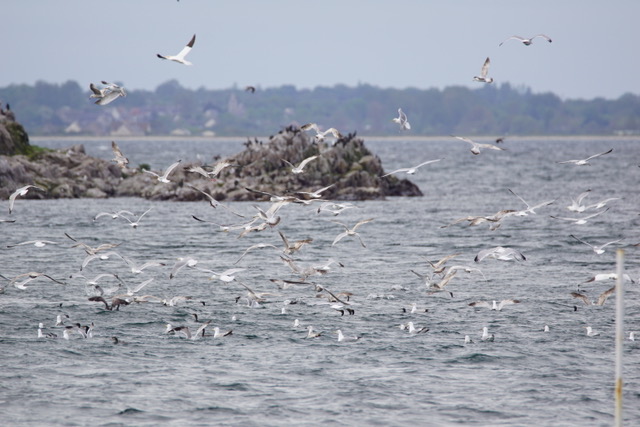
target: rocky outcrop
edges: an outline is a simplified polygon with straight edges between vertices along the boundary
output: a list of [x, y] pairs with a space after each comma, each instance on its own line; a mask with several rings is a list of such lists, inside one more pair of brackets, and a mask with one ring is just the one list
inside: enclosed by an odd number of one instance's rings
[[[419, 188], [409, 181], [391, 176], [380, 178], [384, 173], [380, 159], [366, 148], [363, 141], [354, 134], [339, 139], [334, 144], [316, 143], [310, 136], [296, 128], [290, 127], [271, 137], [267, 143], [256, 140], [246, 142], [246, 149], [229, 159], [232, 165], [223, 170], [214, 180], [187, 170], [192, 164], [184, 162], [171, 173], [169, 183], [161, 183], [152, 175], [133, 169], [121, 169], [113, 163], [87, 156], [82, 145], [58, 151], [41, 151], [31, 155], [0, 156], [0, 197], [7, 198], [10, 192], [23, 185], [36, 184], [46, 189], [46, 192], [30, 192], [26, 197], [49, 198], [98, 198], [127, 196], [161, 200], [196, 201], [205, 197], [195, 188], [209, 193], [218, 201], [268, 199], [268, 196], [247, 189], [280, 195], [296, 195], [300, 191], [313, 191], [332, 185], [322, 196], [327, 199], [340, 200], [360, 200], [383, 199], [388, 196], [421, 196]], [[304, 173], [294, 174], [284, 160], [296, 165], [311, 156], [318, 156], [304, 167]]]
[[32, 151], [32, 147], [30, 146], [28, 136], [21, 124], [16, 121], [13, 112], [7, 107], [6, 111], [0, 104], [0, 155], [30, 154]]

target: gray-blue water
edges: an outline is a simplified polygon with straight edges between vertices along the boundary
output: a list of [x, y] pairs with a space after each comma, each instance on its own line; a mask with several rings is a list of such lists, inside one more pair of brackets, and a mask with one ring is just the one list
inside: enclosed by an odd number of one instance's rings
[[[582, 283], [595, 274], [615, 271], [615, 248], [625, 247], [626, 270], [636, 282], [639, 278], [639, 215], [639, 139], [507, 139], [504, 152], [485, 151], [474, 157], [465, 143], [447, 138], [405, 141], [365, 140], [366, 145], [381, 157], [387, 171], [442, 157], [443, 161], [422, 167], [412, 178], [426, 196], [357, 203], [337, 217], [316, 213], [316, 206], [288, 205], [279, 210], [283, 220], [277, 227], [237, 238], [238, 232], [220, 232], [217, 227], [192, 220], [191, 215], [226, 224], [241, 222], [222, 208], [214, 210], [206, 203], [151, 202], [139, 199], [33, 201], [17, 198], [11, 223], [0, 223], [0, 274], [10, 278], [32, 271], [42, 272], [67, 283], [63, 286], [40, 277], [21, 290], [3, 280], [0, 298], [0, 423], [9, 426], [46, 425], [240, 425], [244, 426], [321, 425], [484, 425], [610, 426], [613, 422], [615, 294], [602, 306], [587, 306], [569, 294], [577, 289], [594, 299], [615, 282]], [[87, 301], [93, 290], [76, 274], [86, 254], [63, 233], [89, 244], [118, 243], [117, 252], [138, 262], [159, 260], [167, 264], [136, 275], [117, 257], [90, 263], [82, 273], [90, 279], [102, 272], [117, 273], [128, 286], [154, 278], [140, 293], [168, 299], [182, 294], [193, 298], [174, 307], [152, 302], [124, 306], [118, 311], [105, 311], [103, 304]], [[260, 242], [282, 247], [278, 229], [292, 240], [315, 239], [293, 256], [301, 266], [324, 264], [330, 258], [341, 261], [325, 275], [308, 278], [334, 292], [350, 292], [355, 315], [340, 315], [308, 285], [279, 290], [269, 279], [297, 279], [273, 248], [255, 249], [234, 265], [245, 249]], [[178, 159], [192, 160], [242, 151], [241, 141], [125, 141], [117, 141], [133, 164], [148, 163], [159, 169]], [[640, 344], [624, 340], [624, 414], [627, 426], [640, 423]], [[270, 292], [259, 309], [242, 304], [246, 291], [239, 283], [223, 283], [200, 270], [184, 268], [171, 280], [168, 274], [178, 257], [196, 257], [199, 267], [214, 270], [243, 267], [237, 278], [257, 292]], [[525, 207], [508, 188], [532, 204], [555, 198], [553, 205], [538, 209], [536, 215], [506, 218], [495, 232], [486, 225], [440, 227], [462, 217]], [[429, 294], [426, 284], [409, 270], [425, 274], [431, 270], [424, 258], [435, 261], [451, 253], [461, 253], [447, 264], [479, 267], [484, 274], [459, 272], [442, 292]], [[581, 225], [551, 218], [587, 216], [566, 210], [572, 198], [590, 188], [587, 205], [613, 196], [609, 210]], [[63, 327], [55, 327], [56, 315], [69, 315], [68, 323], [95, 324], [92, 339], [73, 332], [70, 339], [37, 339], [38, 322], [61, 337]], [[626, 284], [625, 337], [631, 331], [640, 332], [639, 284]], [[472, 259], [482, 249], [500, 245], [516, 248], [528, 258], [522, 262]], [[205, 337], [194, 341], [165, 333], [165, 324], [199, 327], [192, 314], [211, 322]], [[127, 209], [139, 214], [152, 207], [135, 230], [122, 219], [92, 219], [97, 212]], [[375, 220], [358, 228], [366, 249], [350, 236], [331, 246], [342, 228], [331, 219], [351, 226], [365, 217]], [[520, 299], [500, 311], [469, 307], [470, 301]], [[111, 159], [110, 140], [84, 142], [88, 152]], [[615, 151], [582, 167], [555, 162], [582, 158], [611, 148]], [[600, 256], [569, 234], [597, 245], [624, 237]], [[32, 239], [50, 239], [58, 245], [5, 247]], [[233, 208], [250, 216], [257, 212], [252, 203], [231, 203]], [[35, 144], [61, 148], [78, 141], [36, 140]], [[413, 335], [398, 327], [410, 321], [429, 332]], [[337, 342], [336, 329], [362, 338], [354, 342]], [[234, 330], [231, 336], [213, 339], [213, 326]], [[324, 334], [317, 339], [305, 339], [308, 324]], [[480, 340], [483, 326], [496, 337], [494, 342]], [[118, 283], [108, 277], [99, 283], [107, 292]], [[0, 218], [9, 218], [7, 200], [0, 202]], [[600, 334], [589, 338], [584, 327], [590, 326]], [[297, 300], [281, 314], [284, 300]], [[110, 337], [117, 336], [122, 343], [114, 346]], [[406, 312], [415, 302], [419, 312]], [[466, 334], [475, 342], [463, 344]]]

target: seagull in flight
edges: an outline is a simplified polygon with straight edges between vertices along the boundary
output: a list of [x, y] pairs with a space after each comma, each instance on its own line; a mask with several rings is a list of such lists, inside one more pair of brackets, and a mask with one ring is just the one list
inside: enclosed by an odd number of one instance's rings
[[490, 59], [491, 58], [487, 57], [482, 67], [481, 71], [480, 76], [474, 76], [473, 79], [474, 81], [487, 83], [491, 83], [495, 80], [492, 78], [487, 76], [490, 64]]
[[139, 216], [136, 221], [133, 221], [126, 217], [124, 217], [134, 229], [136, 229], [139, 225], [140, 220], [152, 209], [152, 207], [148, 209], [145, 212]]
[[14, 191], [9, 197], [9, 214], [11, 214], [12, 213], [15, 200], [18, 196], [22, 197], [26, 195], [31, 188], [33, 188], [42, 191], [47, 191], [43, 188], [35, 185], [26, 185]]
[[281, 159], [291, 167], [291, 172], [295, 174], [299, 174], [303, 172], [304, 167], [310, 162], [318, 157], [318, 155], [314, 155], [309, 157], [305, 159], [297, 166], [294, 165], [288, 161], [284, 159]]
[[499, 302], [493, 300], [492, 303], [485, 301], [479, 301], [470, 303], [467, 305], [474, 307], [482, 307], [497, 311], [501, 311], [504, 306], [509, 305], [520, 303], [520, 300], [506, 299]]
[[394, 118], [391, 120], [399, 125], [401, 130], [409, 130], [411, 129], [410, 122], [409, 124], [406, 114], [401, 110], [403, 109], [399, 108], [398, 111], [399, 116], [396, 118]]
[[31, 244], [38, 248], [46, 246], [48, 244], [54, 245], [59, 243], [55, 242], [46, 240], [33, 240], [29, 241], [26, 241], [18, 243], [11, 245], [7, 245], [7, 248], [12, 248], [18, 246], [27, 245], [31, 245]]
[[[102, 80], [102, 84], [107, 85], [106, 87], [102, 89], [103, 93], [102, 97], [96, 96], [98, 99], [94, 104], [101, 105], [106, 105], [112, 102], [120, 97], [125, 97], [126, 95], [124, 88], [114, 83], [110, 83]], [[93, 95], [97, 95], [95, 91]]]
[[526, 257], [520, 252], [512, 248], [507, 248], [500, 246], [495, 247], [482, 250], [478, 253], [474, 259], [475, 262], [480, 262], [486, 258], [492, 258], [505, 261], [511, 260], [520, 261], [525, 261]]
[[613, 151], [613, 147], [610, 150], [590, 156], [584, 159], [572, 160], [563, 161], [557, 162], [555, 163], [562, 164], [570, 164], [568, 163], [574, 164], [578, 166], [590, 165], [589, 161], [598, 157], [611, 153]]
[[143, 172], [150, 174], [156, 177], [159, 182], [165, 183], [169, 183], [170, 181], [168, 178], [169, 174], [180, 164], [182, 160], [178, 160], [178, 161], [174, 163], [167, 168], [162, 175], [160, 175], [156, 173], [146, 169], [143, 169]]
[[111, 161], [116, 163], [121, 169], [124, 169], [129, 162], [128, 158], [124, 156], [118, 145], [115, 141], [112, 141], [112, 150], [114, 153], [115, 157]]
[[590, 247], [596, 254], [600, 255], [604, 253], [605, 251], [605, 247], [612, 244], [617, 243], [623, 240], [622, 238], [620, 239], [608, 242], [602, 245], [593, 245], [571, 234], [570, 237], [571, 237], [580, 242]]
[[366, 248], [366, 246], [362, 240], [359, 234], [356, 232], [357, 228], [366, 223], [370, 222], [374, 220], [372, 217], [368, 219], [362, 220], [357, 223], [350, 229], [344, 224], [340, 222], [336, 221], [330, 221], [340, 225], [344, 227], [345, 231], [337, 236], [336, 237], [331, 245], [333, 246], [337, 243], [343, 238], [347, 236], [357, 236], [362, 246]]
[[314, 130], [316, 133], [315, 137], [316, 141], [320, 142], [324, 141], [327, 135], [330, 134], [335, 138], [338, 139], [342, 138], [342, 134], [336, 129], [332, 127], [324, 131], [320, 131], [319, 126], [315, 123], [308, 123], [299, 128], [303, 131]]
[[169, 60], [182, 64], [187, 65], [194, 65], [185, 59], [186, 55], [190, 52], [195, 42], [196, 37], [195, 33], [192, 38], [186, 46], [176, 55], [165, 55], [157, 54], [158, 58]]
[[600, 294], [597, 300], [592, 302], [586, 295], [576, 292], [572, 292], [571, 295], [572, 297], [580, 299], [587, 305], [596, 305], [601, 306], [605, 303], [609, 296], [615, 292], [616, 286], [614, 286]]
[[583, 225], [587, 223], [587, 220], [599, 215], [610, 209], [608, 208], [602, 211], [599, 211], [594, 214], [578, 218], [559, 217], [553, 216], [549, 216], [552, 218], [557, 219], [574, 222], [574, 224], [579, 225]]
[[508, 189], [511, 193], [523, 202], [527, 207], [526, 209], [514, 212], [513, 215], [518, 216], [527, 216], [529, 213], [536, 214], [535, 210], [542, 207], [553, 204], [556, 200], [551, 200], [542, 202], [536, 205], [532, 206], [521, 197], [512, 190]]
[[544, 34], [539, 34], [529, 38], [525, 38], [520, 36], [514, 35], [510, 37], [509, 37], [499, 44], [499, 46], [501, 46], [507, 41], [512, 39], [517, 40], [521, 42], [526, 46], [528, 46], [532, 44], [534, 39], [540, 37], [540, 38], [544, 38], [546, 40], [550, 43], [553, 42], [551, 38]]
[[575, 199], [571, 198], [571, 205], [567, 206], [567, 210], [574, 212], [580, 212], [578, 213], [584, 212], [587, 208], [587, 206], [582, 204], [583, 199], [589, 195], [591, 190], [589, 189], [582, 193]]
[[480, 148], [490, 149], [494, 150], [503, 151], [506, 149], [490, 144], [478, 143], [468, 138], [451, 135], [453, 137], [457, 139], [468, 143], [472, 146], [470, 150], [474, 155], [480, 154]]
[[441, 159], [438, 159], [426, 161], [416, 166], [407, 168], [401, 168], [383, 175], [382, 174], [381, 178], [394, 174], [402, 172], [406, 172], [407, 174], [412, 175], [416, 173], [418, 168], [419, 168], [425, 165], [441, 161], [444, 158], [439, 158]]

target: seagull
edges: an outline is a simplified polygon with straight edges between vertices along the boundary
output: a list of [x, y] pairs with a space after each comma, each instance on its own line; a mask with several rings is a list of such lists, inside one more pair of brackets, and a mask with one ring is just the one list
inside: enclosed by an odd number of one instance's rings
[[322, 197], [321, 194], [335, 185], [336, 184], [331, 184], [331, 185], [324, 187], [312, 192], [307, 192], [299, 191], [295, 193], [305, 195], [312, 199], [319, 199]]
[[482, 250], [478, 253], [474, 259], [475, 262], [479, 262], [488, 257], [493, 258], [498, 260], [509, 261], [507, 260], [523, 261], [527, 259], [523, 254], [516, 250], [512, 248], [507, 248], [500, 246], [495, 247]]
[[33, 240], [31, 241], [27, 241], [11, 245], [7, 245], [7, 248], [12, 248], [18, 246], [26, 245], [30, 245], [32, 244], [36, 247], [40, 248], [45, 246], [48, 244], [54, 245], [59, 243], [55, 242], [46, 240]]
[[425, 258], [424, 258], [427, 263], [432, 267], [434, 271], [432, 272], [435, 274], [439, 274], [444, 272], [446, 268], [445, 265], [449, 260], [461, 255], [461, 253], [454, 253], [456, 254], [451, 254], [444, 257], [435, 263], [433, 263], [429, 260]]
[[185, 59], [186, 55], [190, 52], [195, 42], [196, 37], [195, 33], [192, 38], [186, 46], [175, 56], [171, 55], [165, 55], [165, 56], [158, 54], [157, 55], [158, 58], [174, 61], [186, 65], [191, 65], [193, 64]]
[[511, 193], [522, 201], [527, 207], [527, 209], [514, 212], [513, 215], [518, 216], [527, 216], [529, 213], [536, 214], [535, 210], [541, 207], [547, 206], [552, 204], [556, 201], [554, 200], [545, 201], [533, 206], [529, 205], [526, 201], [512, 190], [508, 189]]
[[343, 204], [331, 202], [326, 202], [319, 206], [317, 210], [317, 214], [319, 214], [323, 211], [329, 212], [335, 216], [339, 215], [342, 212], [347, 209], [356, 208], [356, 206], [352, 204], [348, 203]]
[[591, 209], [600, 209], [606, 206], [607, 203], [614, 200], [618, 200], [621, 198], [607, 198], [595, 204], [587, 206], [586, 209], [586, 210]]
[[93, 219], [93, 221], [95, 221], [99, 218], [103, 216], [109, 216], [113, 219], [118, 219], [116, 218], [123, 217], [124, 219], [124, 215], [128, 215], [133, 216], [135, 215], [131, 212], [126, 210], [121, 210], [117, 212], [101, 212], [95, 215]]
[[256, 89], [254, 86], [250, 86], [250, 85], [245, 87], [245, 91], [252, 93], [252, 94], [255, 93]]
[[159, 182], [165, 183], [169, 183], [168, 177], [171, 172], [179, 165], [182, 160], [178, 160], [178, 161], [169, 166], [164, 172], [163, 175], [159, 175], [156, 173], [146, 169], [143, 169], [143, 172], [150, 174], [156, 177]]
[[550, 43], [552, 42], [551, 38], [544, 34], [539, 34], [530, 38], [526, 38], [519, 36], [515, 35], [510, 37], [506, 39], [498, 45], [500, 46], [507, 41], [512, 39], [517, 40], [521, 42], [526, 46], [528, 46], [532, 44], [534, 39], [540, 37], [545, 39]]
[[[44, 277], [58, 284], [65, 285], [65, 283], [59, 281], [46, 274], [37, 272], [31, 272], [27, 273], [21, 274], [13, 278], [9, 283], [12, 284], [17, 288], [23, 290], [27, 289], [26, 284], [34, 280], [39, 277]], [[18, 279], [25, 277], [25, 276], [29, 276], [25, 280], [18, 282]]]
[[140, 220], [152, 209], [154, 208], [152, 207], [148, 209], [145, 212], [139, 216], [136, 221], [132, 221], [129, 219], [130, 218], [124, 217], [135, 230], [139, 225]]
[[570, 237], [571, 237], [580, 242], [590, 247], [596, 254], [600, 255], [604, 253], [605, 252], [604, 248], [609, 245], [616, 243], [617, 243], [623, 240], [622, 238], [620, 239], [608, 242], [602, 245], [593, 245], [583, 240], [582, 240], [571, 234]]
[[111, 161], [114, 162], [122, 169], [126, 168], [126, 166], [129, 162], [128, 158], [126, 158], [115, 141], [112, 141], [112, 150], [115, 156]]
[[555, 163], [562, 164], [566, 164], [571, 163], [580, 166], [586, 165], [590, 165], [589, 161], [598, 157], [611, 153], [613, 151], [613, 147], [610, 150], [590, 156], [585, 159], [574, 160], [570, 160], [557, 162]]
[[483, 307], [488, 308], [492, 310], [501, 311], [504, 306], [514, 304], [520, 303], [520, 300], [506, 299], [499, 302], [493, 300], [491, 304], [487, 301], [479, 301], [470, 303], [467, 305], [474, 307]]
[[406, 115], [402, 110], [400, 107], [398, 110], [399, 117], [395, 118], [392, 119], [392, 121], [398, 124], [399, 124], [401, 130], [410, 130], [411, 128], [410, 123], [409, 123]]
[[9, 197], [9, 214], [11, 214], [12, 213], [15, 200], [18, 196], [25, 196], [31, 188], [33, 188], [42, 191], [47, 191], [43, 188], [35, 185], [26, 185], [26, 186], [19, 188], [12, 193]]
[[439, 158], [441, 159], [438, 159], [426, 161], [416, 166], [408, 168], [401, 168], [383, 175], [380, 177], [383, 178], [390, 175], [402, 172], [406, 172], [407, 174], [412, 175], [416, 173], [418, 168], [419, 168], [425, 165], [437, 162], [443, 160], [443, 158]]
[[185, 336], [186, 339], [196, 340], [203, 336], [205, 332], [206, 326], [207, 328], [211, 321], [207, 321], [200, 326], [196, 331], [195, 334], [192, 334], [188, 326], [182, 326], [174, 327], [170, 324], [165, 325], [167, 328], [165, 333], [174, 333], [178, 332]]
[[416, 328], [413, 322], [409, 321], [408, 323], [407, 321], [407, 327], [408, 331], [410, 334], [414, 334], [425, 333], [429, 331], [429, 328], [425, 327]]
[[107, 302], [105, 298], [101, 296], [95, 296], [87, 298], [89, 301], [96, 302], [101, 302], [105, 304], [105, 309], [109, 311], [119, 311], [120, 305], [128, 305], [130, 304], [127, 300], [116, 297], [112, 298], [111, 305]]
[[270, 247], [279, 250], [279, 248], [274, 245], [270, 244], [262, 243], [258, 243], [247, 248], [243, 253], [233, 264], [235, 265], [251, 251], [255, 249]]
[[209, 279], [218, 279], [225, 283], [229, 283], [235, 280], [235, 273], [237, 273], [246, 270], [246, 268], [231, 268], [233, 269], [228, 269], [220, 273], [211, 270], [203, 269], [198, 269], [205, 272], [211, 273], [212, 275]]
[[368, 219], [362, 220], [357, 223], [350, 229], [344, 224], [340, 222], [336, 221], [330, 221], [340, 225], [344, 227], [345, 231], [337, 236], [336, 237], [331, 245], [333, 246], [337, 243], [343, 238], [347, 236], [357, 236], [362, 246], [366, 248], [366, 246], [362, 240], [360, 236], [356, 231], [358, 227], [374, 220], [372, 217]]
[[[429, 276], [423, 275], [413, 270], [409, 270], [423, 280], [430, 291], [430, 294], [441, 291], [444, 291], [444, 287], [454, 278], [457, 273], [456, 270], [450, 272], [443, 278], [438, 282], [431, 282], [431, 277]], [[450, 296], [453, 297], [453, 293], [449, 292]]]
[[88, 97], [91, 98], [99, 98], [99, 99], [104, 97], [108, 89], [104, 88], [100, 89], [92, 83], [90, 83], [90, 89], [93, 93]]
[[488, 56], [483, 64], [481, 71], [480, 76], [474, 76], [473, 79], [474, 81], [487, 83], [491, 83], [495, 80], [492, 78], [487, 76], [490, 64], [490, 59]]
[[245, 218], [245, 216], [239, 213], [227, 206], [221, 203], [215, 199], [212, 195], [193, 186], [189, 184], [187, 184], [189, 187], [195, 190], [205, 196], [208, 200], [211, 207], [216, 208], [219, 206], [221, 206], [233, 214], [240, 217]]
[[193, 268], [197, 265], [198, 261], [198, 260], [195, 259], [190, 257], [187, 257], [183, 258], [179, 258], [177, 262], [174, 265], [170, 273], [169, 278], [173, 279], [182, 268], [186, 266], [192, 268]]
[[316, 141], [321, 142], [326, 138], [327, 134], [331, 134], [334, 138], [338, 139], [342, 138], [342, 134], [336, 129], [332, 127], [324, 131], [321, 131], [316, 123], [308, 123], [299, 128], [303, 131], [314, 130], [316, 133], [315, 137]]
[[635, 334], [634, 332], [630, 332], [629, 335], [629, 340], [631, 341], [635, 341]]
[[311, 238], [300, 240], [290, 243], [286, 236], [280, 230], [278, 232], [285, 246], [282, 252], [287, 255], [289, 255], [300, 250], [305, 244], [311, 243], [314, 240]]
[[552, 218], [557, 219], [574, 222], [574, 224], [579, 225], [583, 225], [587, 223], [587, 220], [599, 215], [610, 209], [608, 208], [602, 211], [598, 211], [597, 213], [579, 218], [558, 217], [554, 216], [549, 216]]
[[[617, 280], [618, 276], [617, 273], [600, 273], [593, 276], [587, 280], [582, 283], [587, 283], [603, 281], [608, 280]], [[623, 274], [623, 279], [631, 283], [635, 283], [635, 282], [627, 273]]]
[[543, 332], [550, 332], [550, 329], [548, 325], [544, 325]]
[[614, 286], [600, 294], [597, 300], [593, 302], [585, 295], [577, 292], [572, 292], [571, 295], [572, 297], [581, 299], [585, 305], [595, 305], [602, 306], [606, 301], [609, 296], [615, 292], [616, 286]]
[[344, 336], [341, 330], [339, 329], [335, 331], [338, 335], [338, 342], [351, 341], [356, 341], [360, 339], [360, 337], [358, 336]]
[[488, 329], [487, 327], [483, 327], [483, 332], [481, 338], [482, 341], [494, 341], [495, 338], [494, 334], [490, 334], [488, 333]]
[[465, 335], [464, 340], [464, 344], [467, 344], [474, 343], [474, 342], [470, 337], [469, 335]]
[[506, 149], [490, 144], [478, 143], [468, 138], [451, 135], [453, 137], [457, 139], [468, 143], [472, 145], [470, 151], [475, 155], [480, 154], [480, 148], [490, 149], [494, 150], [503, 151]]
[[596, 336], [600, 335], [600, 333], [596, 331], [593, 330], [591, 326], [586, 326], [587, 336]]
[[107, 105], [115, 100], [120, 97], [125, 97], [126, 93], [123, 87], [113, 83], [109, 83], [105, 81], [102, 81], [102, 83], [108, 86], [103, 89], [105, 94], [101, 97], [99, 97], [95, 104], [100, 105]]
[[566, 207], [569, 211], [576, 212], [580, 213], [585, 211], [587, 208], [587, 206], [582, 204], [582, 200], [589, 195], [591, 190], [590, 189], [583, 192], [575, 199], [571, 198], [572, 204]]
[[44, 325], [43, 323], [39, 323], [38, 328], [38, 333], [37, 337], [40, 338], [57, 338], [57, 334], [53, 333], [51, 333], [43, 334], [42, 330], [44, 329]]
[[294, 165], [288, 161], [284, 159], [281, 159], [291, 167], [291, 172], [295, 174], [299, 174], [303, 172], [303, 168], [311, 161], [317, 158], [318, 156], [319, 155], [315, 155], [305, 159], [297, 166]]
[[233, 331], [232, 330], [222, 331], [217, 326], [213, 328], [214, 332], [213, 339], [227, 336], [232, 335]]
[[317, 332], [313, 330], [313, 326], [311, 325], [310, 325], [307, 327], [308, 331], [306, 338], [314, 338], [318, 337], [322, 335], [322, 332]]

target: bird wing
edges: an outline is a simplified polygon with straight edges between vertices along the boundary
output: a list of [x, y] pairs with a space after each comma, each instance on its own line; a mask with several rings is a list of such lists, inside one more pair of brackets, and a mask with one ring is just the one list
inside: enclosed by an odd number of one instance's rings
[[106, 105], [112, 102], [119, 97], [122, 96], [121, 92], [113, 91], [111, 91], [107, 93], [101, 98], [96, 101], [95, 104], [100, 105]]
[[195, 42], [195, 37], [196, 39], [195, 33], [192, 38], [186, 46], [176, 55], [176, 59], [183, 60], [186, 56], [191, 50]]
[[441, 159], [429, 160], [424, 162], [414, 167], [414, 169], [417, 169], [425, 165], [441, 161], [444, 158], [439, 158]]
[[337, 236], [336, 237], [333, 242], [332, 245], [333, 246], [337, 243], [342, 239], [348, 235], [349, 234], [345, 231], [346, 232], [341, 233]]
[[591, 301], [590, 300], [586, 295], [576, 292], [572, 292], [571, 295], [572, 297], [581, 299], [584, 303], [586, 305], [591, 305]]
[[300, 164], [298, 168], [301, 169], [303, 169], [306, 164], [315, 159], [319, 156], [318, 155], [314, 155], [314, 156], [309, 157], [303, 160]]
[[613, 149], [612, 147], [611, 149], [605, 152], [599, 153], [591, 156], [583, 160], [587, 161], [610, 153], [614, 150]]
[[598, 305], [600, 306], [604, 304], [609, 296], [613, 293], [615, 292], [616, 287], [614, 284], [614, 286], [602, 293], [594, 304], [594, 305]]
[[497, 310], [499, 311], [506, 305], [508, 305], [520, 303], [520, 300], [508, 299], [504, 300], [502, 300], [498, 305]]
[[401, 172], [406, 172], [410, 169], [408, 168], [401, 168], [394, 171], [388, 173], [381, 176], [381, 178]]
[[99, 96], [103, 96], [103, 94], [101, 90], [96, 87], [93, 83], [90, 83], [90, 89], [95, 95]]
[[166, 179], [167, 179], [168, 175], [181, 163], [181, 160], [178, 160], [178, 161], [169, 166], [165, 171], [162, 177]]
[[570, 238], [571, 237], [580, 242], [588, 246], [593, 249], [594, 247], [593, 245], [585, 241], [578, 238], [572, 234], [570, 234]]
[[473, 307], [477, 307], [492, 308], [492, 304], [486, 301], [478, 301], [470, 303], [468, 305]]
[[375, 219], [373, 218], [368, 218], [370, 219], [366, 219], [362, 220], [355, 224], [353, 228], [352, 227], [352, 231], [355, 231], [359, 226], [372, 221]]
[[550, 44], [552, 41], [552, 39], [546, 35], [544, 34], [539, 34], [531, 38], [532, 39], [539, 37], [546, 39]]
[[499, 46], [500, 46], [507, 41], [513, 39], [518, 40], [522, 42], [522, 41], [526, 40], [526, 39], [520, 36], [515, 35], [510, 37], [509, 37], [499, 44]]
[[484, 79], [487, 76], [489, 67], [490, 67], [490, 59], [491, 58], [487, 57], [481, 69], [481, 75]]

